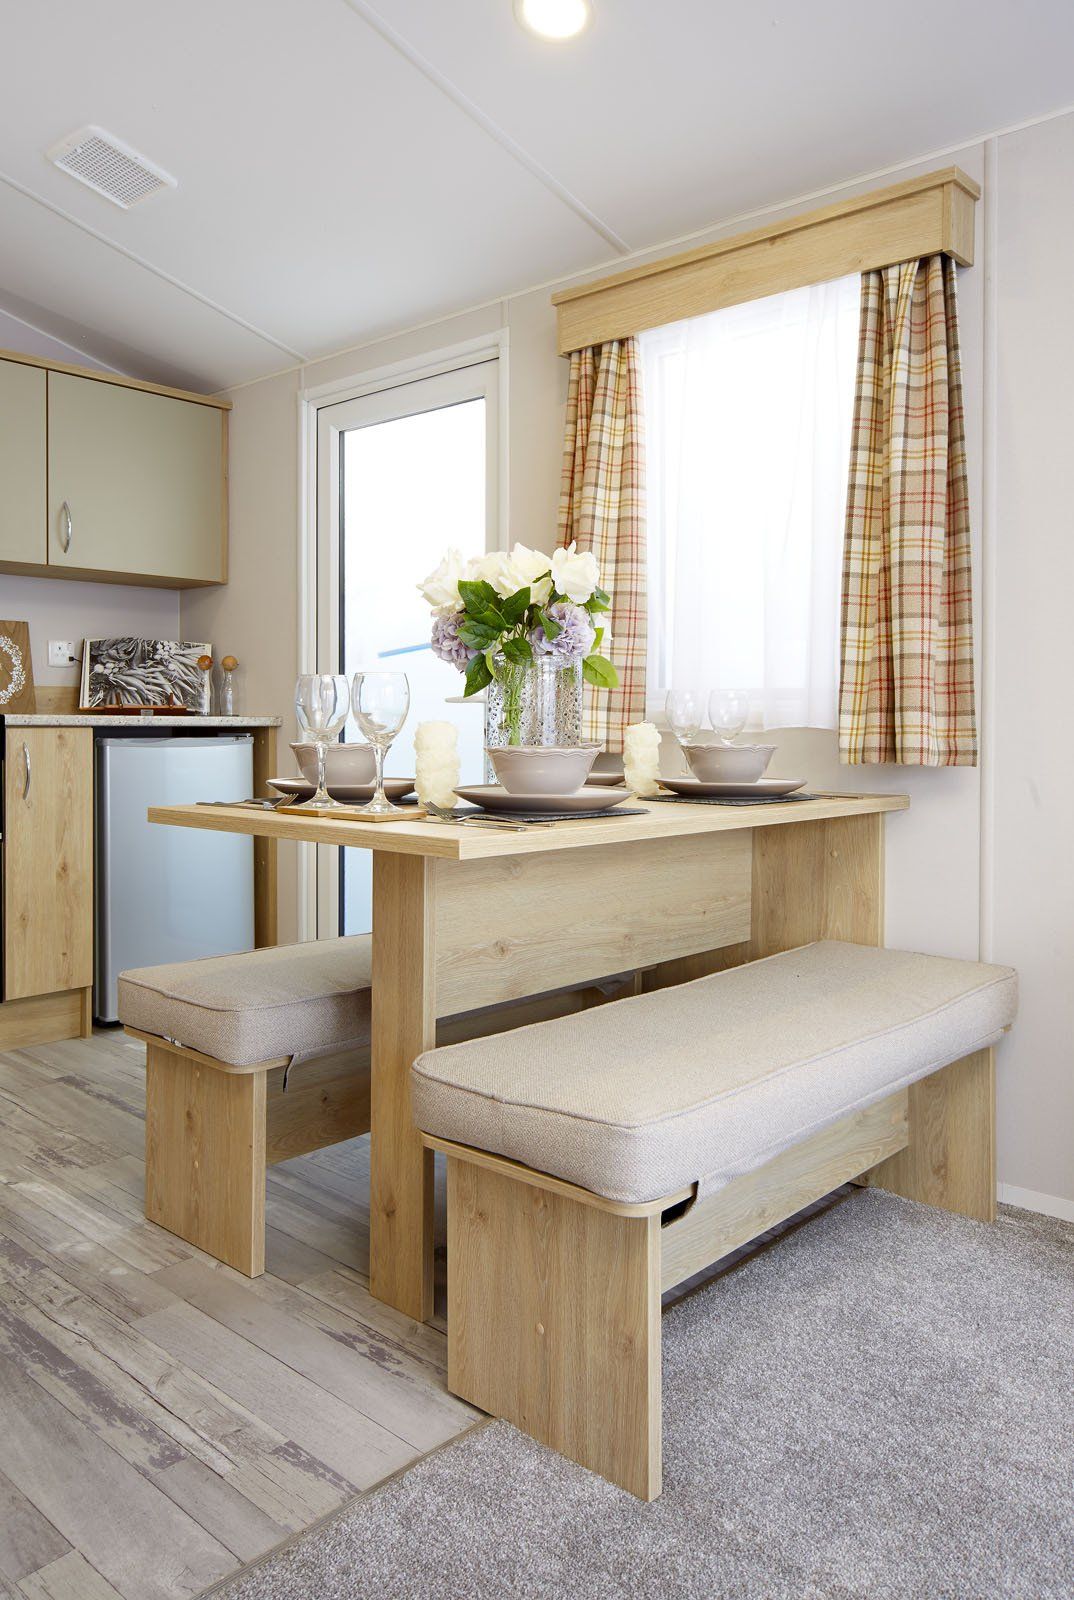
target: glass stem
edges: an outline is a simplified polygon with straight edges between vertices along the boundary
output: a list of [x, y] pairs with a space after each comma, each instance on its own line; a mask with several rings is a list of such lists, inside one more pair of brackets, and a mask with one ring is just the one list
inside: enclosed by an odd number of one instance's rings
[[327, 746], [323, 740], [318, 740], [317, 747], [318, 771], [318, 781], [316, 799], [322, 803], [329, 798], [326, 789], [326, 768]]
[[374, 798], [374, 802], [385, 802], [386, 798], [383, 787], [383, 771], [386, 751], [384, 746], [379, 742], [374, 746], [376, 769], [376, 786]]

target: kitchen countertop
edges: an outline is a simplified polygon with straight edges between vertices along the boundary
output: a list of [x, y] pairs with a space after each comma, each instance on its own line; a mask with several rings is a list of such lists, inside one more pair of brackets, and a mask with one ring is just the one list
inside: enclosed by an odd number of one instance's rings
[[6, 726], [105, 727], [147, 729], [182, 729], [191, 733], [201, 728], [265, 728], [282, 726], [282, 717], [236, 716], [179, 716], [161, 715], [73, 713], [65, 714], [41, 712], [4, 714], [0, 719]]

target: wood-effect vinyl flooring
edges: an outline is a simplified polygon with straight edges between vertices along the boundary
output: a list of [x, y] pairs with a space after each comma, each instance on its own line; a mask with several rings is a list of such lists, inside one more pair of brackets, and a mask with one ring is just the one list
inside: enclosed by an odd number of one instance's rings
[[368, 1140], [358, 1140], [282, 1164], [269, 1173], [267, 1274], [252, 1282], [145, 1220], [142, 1214], [144, 1095], [143, 1048], [118, 1031], [101, 1030], [93, 1038], [0, 1053], [0, 1592], [24, 1600], [166, 1600], [198, 1593], [470, 1427], [481, 1415], [446, 1393], [444, 1326], [417, 1324], [371, 1298], [368, 1292]]

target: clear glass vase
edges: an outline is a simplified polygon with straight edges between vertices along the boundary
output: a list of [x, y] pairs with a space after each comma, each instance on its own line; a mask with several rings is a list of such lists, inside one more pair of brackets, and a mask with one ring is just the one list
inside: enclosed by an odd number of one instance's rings
[[498, 747], [514, 745], [572, 747], [581, 743], [582, 694], [583, 683], [580, 663], [559, 666], [546, 656], [529, 664], [515, 664], [498, 654], [495, 658], [495, 679], [486, 689], [485, 742], [487, 746]]

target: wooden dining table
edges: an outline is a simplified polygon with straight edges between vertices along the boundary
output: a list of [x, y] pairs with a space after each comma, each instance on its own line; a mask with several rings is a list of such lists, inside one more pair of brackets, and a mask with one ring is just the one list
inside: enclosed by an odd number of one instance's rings
[[[819, 939], [883, 943], [884, 816], [909, 806], [905, 795], [824, 795], [749, 806], [633, 801], [642, 814], [572, 819], [515, 832], [415, 818], [384, 823], [215, 805], [161, 806], [149, 810], [150, 822], [373, 851], [373, 944], [371, 1082], [370, 1288], [374, 1296], [421, 1321], [433, 1313], [433, 1162], [412, 1122], [408, 1076], [413, 1059], [440, 1041], [515, 1026], [522, 1017], [579, 1008], [579, 992], [595, 1002], [606, 997], [610, 977], [626, 975], [634, 992], [673, 984]], [[533, 997], [543, 997], [543, 1009], [518, 1010]]]

